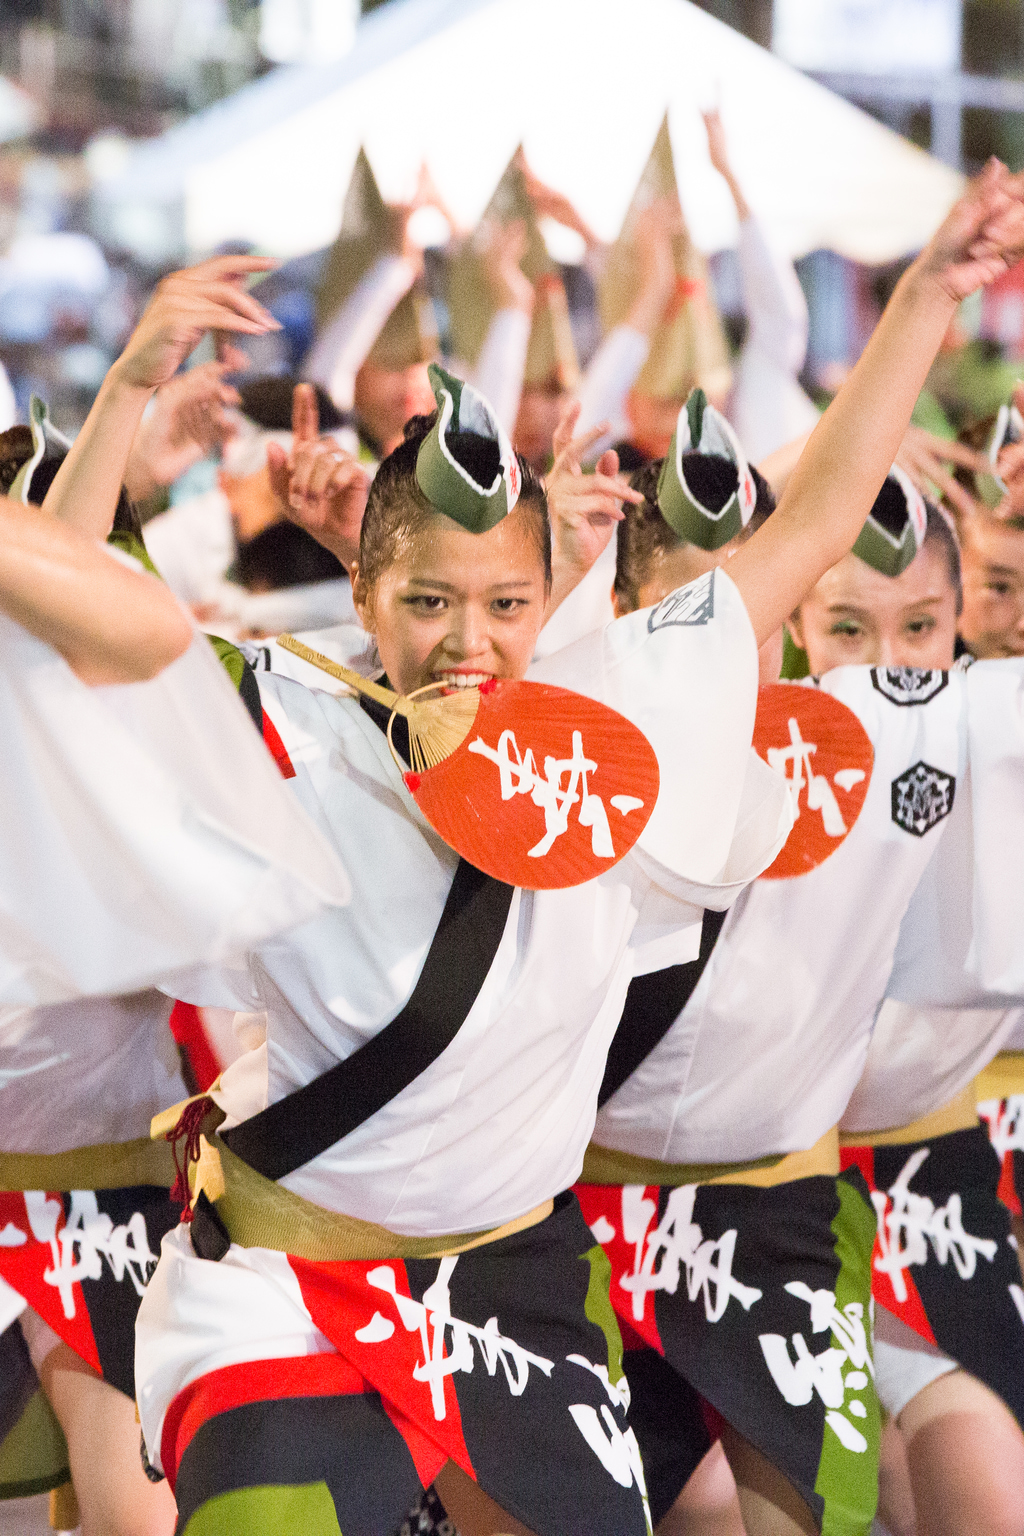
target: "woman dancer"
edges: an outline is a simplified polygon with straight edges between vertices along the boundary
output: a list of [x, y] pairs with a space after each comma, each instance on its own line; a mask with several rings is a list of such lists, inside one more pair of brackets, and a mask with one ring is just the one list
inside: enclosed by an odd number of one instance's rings
[[[579, 1166], [607, 1041], [632, 970], [648, 966], [667, 930], [697, 932], [686, 910], [724, 901], [778, 846], [778, 806], [746, 757], [758, 642], [861, 529], [959, 293], [1001, 270], [1024, 230], [1018, 185], [995, 167], [958, 207], [903, 286], [848, 387], [815, 435], [779, 509], [722, 574], [613, 629], [553, 676], [589, 688], [644, 725], [673, 789], [650, 839], [606, 876], [564, 893], [510, 893], [483, 985], [452, 1045], [393, 1099], [324, 1150], [287, 1126], [282, 1159], [254, 1152], [255, 1115], [344, 1058], [405, 1004], [452, 887], [455, 857], [422, 828], [373, 719], [353, 701], [315, 694], [284, 678], [261, 678], [261, 695], [291, 756], [297, 795], [344, 845], [358, 895], [350, 919], [314, 923], [280, 947], [262, 949], [234, 996], [258, 997], [269, 1013], [268, 1055], [226, 1078], [217, 1096], [236, 1144], [279, 1175], [259, 1183], [221, 1154], [223, 1179], [238, 1175], [237, 1203], [203, 1175], [192, 1227], [170, 1235], [140, 1315], [137, 1370], [149, 1456], [176, 1476], [181, 1528], [232, 1530], [275, 1516], [311, 1530], [375, 1528], [403, 1511], [415, 1482], [433, 1478], [462, 1531], [643, 1529], [642, 1477], [627, 1427], [603, 1264], [570, 1201], [548, 1202]], [[522, 474], [483, 408], [441, 377], [442, 418], [417, 429], [381, 469], [368, 500], [353, 591], [395, 688], [523, 675], [543, 616], [546, 581], [542, 503], [527, 478], [521, 504], [480, 534], [459, 522], [466, 480], [508, 495]], [[484, 445], [463, 429], [445, 438], [455, 478], [426, 494], [421, 453], [445, 431], [456, 394], [488, 428]], [[299, 1242], [297, 1200], [316, 1240]], [[834, 484], [846, 492], [837, 516]]]

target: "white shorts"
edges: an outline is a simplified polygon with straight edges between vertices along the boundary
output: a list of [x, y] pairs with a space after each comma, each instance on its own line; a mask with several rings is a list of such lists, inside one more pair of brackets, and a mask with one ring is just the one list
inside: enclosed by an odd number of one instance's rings
[[888, 1415], [895, 1419], [922, 1389], [941, 1376], [959, 1368], [957, 1363], [881, 1306], [876, 1306], [874, 1316], [874, 1349], [875, 1383], [879, 1399]]

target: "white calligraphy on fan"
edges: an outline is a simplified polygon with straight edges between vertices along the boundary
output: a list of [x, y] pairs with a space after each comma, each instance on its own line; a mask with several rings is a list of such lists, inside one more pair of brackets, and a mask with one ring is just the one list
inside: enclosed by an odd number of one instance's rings
[[[545, 835], [529, 852], [529, 857], [545, 857], [557, 838], [567, 832], [570, 810], [579, 802], [579, 824], [591, 828], [592, 852], [596, 858], [614, 858], [615, 854], [603, 798], [590, 792], [587, 776], [597, 770], [597, 763], [584, 755], [581, 731], [573, 730], [573, 753], [570, 759], [544, 758], [544, 776], [538, 772], [532, 748], [522, 757], [513, 730], [505, 729], [500, 736], [495, 749], [478, 737], [467, 749], [496, 764], [499, 771], [502, 801], [508, 800], [517, 794], [528, 794], [545, 815]], [[615, 794], [609, 803], [625, 817], [633, 810], [642, 808], [644, 801], [632, 796]], [[562, 780], [566, 774], [569, 780], [563, 789]]]
[[[791, 717], [788, 723], [791, 743], [790, 747], [766, 749], [769, 766], [781, 772], [789, 784], [796, 817], [800, 815], [799, 799], [806, 780], [808, 810], [821, 812], [824, 830], [828, 836], [836, 838], [845, 836], [847, 829], [834, 793], [826, 777], [814, 773], [811, 760], [818, 746], [803, 741], [797, 720]], [[835, 783], [848, 793], [865, 778], [865, 771], [855, 768], [840, 769], [834, 776]], [[792, 765], [792, 777], [787, 771]]]

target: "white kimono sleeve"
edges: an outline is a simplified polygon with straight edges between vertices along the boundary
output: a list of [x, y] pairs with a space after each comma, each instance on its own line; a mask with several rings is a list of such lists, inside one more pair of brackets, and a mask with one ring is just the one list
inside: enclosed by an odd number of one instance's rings
[[807, 304], [790, 260], [771, 249], [757, 220], [752, 215], [740, 224], [739, 253], [744, 299], [749, 331], [737, 363], [728, 414], [750, 460], [755, 463], [816, 425], [818, 411], [796, 381], [806, 355], [808, 332]]
[[504, 309], [496, 312], [490, 322], [473, 373], [473, 383], [490, 403], [495, 414], [507, 432], [513, 435], [518, 414], [531, 328], [531, 316], [518, 309]]
[[642, 369], [650, 350], [650, 340], [646, 335], [625, 324], [619, 324], [608, 333], [589, 362], [578, 392], [581, 410], [575, 431], [579, 436], [607, 419], [611, 424], [611, 432], [592, 446], [587, 457], [592, 461], [618, 438], [628, 436], [631, 429], [626, 413], [626, 400]]
[[348, 411], [353, 408], [356, 375], [372, 349], [390, 315], [415, 283], [417, 267], [410, 259], [392, 254], [383, 256], [367, 271], [316, 340], [303, 365], [302, 377], [325, 387], [339, 410]]
[[209, 597], [216, 606], [214, 615], [203, 622], [209, 632], [231, 639], [241, 634], [261, 634], [269, 636], [346, 623], [354, 623], [356, 619], [348, 576], [335, 579], [252, 593], [233, 582], [221, 581]]
[[1024, 999], [1024, 750], [1024, 659], [974, 662], [963, 677], [966, 762], [943, 837], [915, 893], [902, 924], [887, 995], [902, 1003], [952, 1008], [995, 1008]]
[[150, 682], [90, 689], [54, 651], [8, 619], [0, 617], [0, 789], [5, 813], [0, 820], [0, 1004], [41, 1005], [85, 995], [114, 994], [148, 988], [182, 968], [238, 962], [249, 949], [277, 933], [349, 899], [348, 880], [336, 856], [294, 800], [204, 637], [197, 635], [187, 652]]
[[753, 754], [751, 744], [757, 699], [757, 645], [742, 599], [725, 571], [718, 568], [666, 597], [659, 605], [616, 620], [602, 631], [533, 666], [530, 678], [573, 688], [618, 710], [644, 733], [658, 757], [661, 781], [658, 803], [632, 854], [657, 884], [681, 900], [722, 908], [772, 862], [793, 824], [792, 802], [784, 780]]

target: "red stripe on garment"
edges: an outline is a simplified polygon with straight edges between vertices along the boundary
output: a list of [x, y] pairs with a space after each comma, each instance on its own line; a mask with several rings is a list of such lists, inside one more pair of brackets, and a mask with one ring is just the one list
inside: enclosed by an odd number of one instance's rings
[[[876, 1226], [876, 1231], [872, 1255], [871, 1284], [872, 1296], [875, 1302], [897, 1317], [929, 1343], [938, 1346], [919, 1291], [909, 1269], [903, 1269], [902, 1278], [907, 1293], [905, 1299], [898, 1299], [889, 1272], [878, 1268], [878, 1262], [883, 1256], [883, 1250]], [[841, 1147], [840, 1158], [842, 1171], [854, 1165], [859, 1168], [872, 1192], [876, 1191], [873, 1147], [869, 1146]], [[892, 1205], [887, 1196], [886, 1213]]]
[[[623, 1186], [580, 1183], [573, 1186], [588, 1226], [602, 1234], [600, 1241], [611, 1264], [610, 1298], [620, 1326], [624, 1348], [635, 1348], [642, 1344], [664, 1354], [655, 1314], [654, 1289], [633, 1291], [622, 1284], [623, 1280], [634, 1273], [637, 1263], [637, 1243], [626, 1239], [623, 1229]], [[647, 1217], [645, 1240], [657, 1230], [660, 1187], [648, 1186], [643, 1191], [634, 1214]], [[641, 1315], [637, 1318], [635, 1298], [639, 1298]]]
[[[448, 1458], [454, 1461], [475, 1481], [476, 1476], [462, 1429], [461, 1412], [451, 1373], [442, 1378], [443, 1410], [440, 1417], [435, 1410], [430, 1383], [424, 1377], [424, 1340], [420, 1322], [430, 1333], [424, 1310], [418, 1302], [404, 1312], [395, 1297], [412, 1299], [406, 1268], [400, 1257], [378, 1262], [354, 1261], [319, 1264], [289, 1255], [289, 1263], [298, 1280], [304, 1302], [314, 1323], [363, 1375], [369, 1388], [379, 1393], [386, 1412], [406, 1443], [421, 1479], [428, 1485]], [[418, 1310], [425, 1315], [421, 1320], [409, 1315]], [[448, 1357], [447, 1338], [442, 1347]]]
[[351, 1395], [365, 1392], [368, 1386], [352, 1365], [338, 1354], [324, 1353], [315, 1355], [248, 1362], [228, 1366], [206, 1374], [189, 1384], [172, 1401], [165, 1416], [161, 1440], [161, 1462], [172, 1492], [181, 1458], [200, 1427], [215, 1416], [250, 1403], [286, 1399]]
[[425, 1488], [430, 1486], [449, 1458], [446, 1450], [422, 1432], [418, 1425], [399, 1410], [395, 1404], [382, 1396], [382, 1405], [389, 1419], [402, 1437], [411, 1456], [418, 1475]]
[[[0, 1192], [0, 1233], [5, 1237], [0, 1249], [0, 1275], [83, 1361], [101, 1375], [102, 1370], [95, 1338], [82, 1285], [75, 1280], [64, 1285], [68, 1306], [58, 1286], [44, 1277], [54, 1272], [54, 1254], [49, 1240], [37, 1240], [33, 1234], [23, 1192]], [[61, 1258], [65, 1258], [60, 1242], [60, 1232], [65, 1227], [64, 1203], [60, 1193], [49, 1192], [45, 1196], [46, 1205], [36, 1216], [50, 1222]]]
[[222, 1067], [209, 1042], [199, 1009], [194, 1005], [176, 1001], [170, 1015], [170, 1029], [177, 1044], [186, 1052], [199, 1092], [205, 1092], [220, 1074]]
[[1012, 1214], [1019, 1217], [1024, 1215], [1024, 1209], [1016, 1185], [1013, 1154], [1012, 1150], [1003, 1153], [1000, 1177], [997, 1189], [997, 1197]]
[[296, 777], [296, 772], [281, 738], [270, 717], [264, 708], [263, 715], [263, 736], [264, 742], [274, 759], [283, 778], [288, 779]]
[[845, 1171], [852, 1166], [858, 1167], [871, 1191], [876, 1188], [874, 1166], [874, 1150], [871, 1145], [863, 1146], [840, 1146], [840, 1159], [841, 1171]]

